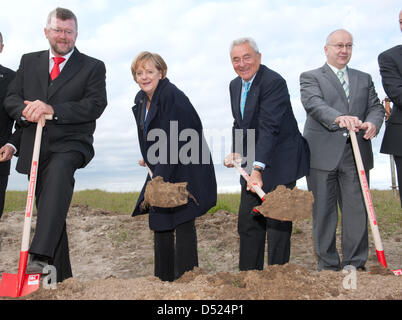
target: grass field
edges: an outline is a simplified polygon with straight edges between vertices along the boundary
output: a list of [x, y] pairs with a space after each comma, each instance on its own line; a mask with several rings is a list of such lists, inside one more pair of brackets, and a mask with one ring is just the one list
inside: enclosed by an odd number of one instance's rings
[[[75, 192], [73, 198], [72, 203], [119, 213], [131, 214], [138, 198], [139, 192], [116, 193], [99, 190], [85, 190]], [[391, 190], [372, 190], [371, 194], [375, 210], [375, 212], [382, 235], [386, 237], [400, 231], [402, 224], [402, 211], [400, 205], [399, 198], [394, 197]], [[237, 213], [240, 200], [240, 194], [235, 194], [223, 193], [218, 195], [217, 205], [210, 210], [211, 213], [221, 210]], [[4, 212], [20, 211], [25, 209], [26, 199], [26, 192], [20, 191], [7, 191]]]

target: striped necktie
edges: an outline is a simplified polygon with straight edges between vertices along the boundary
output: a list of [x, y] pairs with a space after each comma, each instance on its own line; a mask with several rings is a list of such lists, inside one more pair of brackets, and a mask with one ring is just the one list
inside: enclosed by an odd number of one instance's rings
[[240, 105], [241, 109], [241, 115], [243, 119], [244, 115], [245, 103], [250, 86], [251, 83], [249, 82], [244, 82], [243, 85], [243, 93], [242, 93]]
[[346, 96], [349, 102], [349, 87], [344, 77], [344, 72], [342, 71], [338, 71], [337, 74], [338, 77], [345, 92]]

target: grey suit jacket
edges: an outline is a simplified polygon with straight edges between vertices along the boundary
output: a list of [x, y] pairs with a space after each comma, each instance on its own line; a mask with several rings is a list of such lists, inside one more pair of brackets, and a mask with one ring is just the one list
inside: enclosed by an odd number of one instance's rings
[[[340, 161], [347, 139], [347, 131], [338, 127], [334, 122], [337, 117], [343, 115], [357, 116], [361, 121], [373, 123], [379, 133], [384, 117], [384, 109], [377, 95], [370, 75], [354, 69], [348, 68], [349, 86], [349, 103], [338, 78], [328, 65], [324, 64], [321, 68], [301, 73], [300, 80], [301, 101], [307, 113], [307, 117], [304, 129], [304, 136], [309, 144], [311, 155], [310, 167], [322, 170], [333, 170]], [[371, 145], [371, 141], [363, 139], [364, 132], [360, 131], [357, 137], [364, 165], [366, 171], [373, 168], [373, 157]]]

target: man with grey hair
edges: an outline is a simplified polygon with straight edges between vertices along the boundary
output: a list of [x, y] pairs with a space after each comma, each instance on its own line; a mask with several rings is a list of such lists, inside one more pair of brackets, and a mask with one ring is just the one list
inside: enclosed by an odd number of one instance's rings
[[[318, 260], [318, 270], [338, 270], [348, 265], [364, 269], [368, 254], [367, 216], [348, 130], [356, 131], [361, 154], [367, 177], [373, 165], [373, 155], [370, 140], [377, 135], [383, 122], [384, 110], [378, 98], [370, 75], [348, 67], [352, 52], [353, 42], [352, 36], [347, 30], [339, 29], [330, 34], [324, 47], [327, 62], [320, 68], [302, 73], [300, 77], [301, 101], [307, 113], [303, 136], [308, 140], [311, 152], [310, 174], [307, 178], [307, 184], [315, 199], [313, 207], [313, 234], [315, 249]], [[342, 215], [342, 263], [336, 248], [336, 233], [338, 218], [338, 204]]]
[[50, 13], [44, 32], [51, 49], [23, 55], [14, 81], [10, 84], [9, 91], [4, 103], [6, 110], [22, 127], [22, 133], [16, 170], [21, 173], [29, 174], [36, 127], [38, 122], [43, 120], [45, 115], [50, 115], [54, 118], [44, 126], [39, 163], [36, 192], [37, 220], [35, 232], [29, 251], [30, 259], [27, 268], [27, 273], [40, 273], [49, 264], [56, 266], [58, 282], [72, 276], [66, 227], [66, 219], [74, 189], [74, 174], [77, 169], [85, 167], [94, 156], [93, 139], [97, 119], [101, 116], [107, 104], [105, 78], [106, 70], [103, 62], [79, 52], [75, 45], [78, 34], [75, 14], [68, 9], [58, 8]]
[[[0, 65], [0, 218], [3, 212], [5, 199], [5, 195], [8, 182], [8, 178], [10, 171], [10, 160], [14, 153], [14, 149], [9, 143], [16, 144], [16, 142], [11, 140], [17, 138], [17, 133], [12, 135], [12, 129], [14, 121], [6, 112], [4, 108], [3, 103], [9, 84], [15, 76], [15, 72], [10, 69]], [[4, 47], [2, 35], [0, 31], [0, 53], [2, 52]]]
[[[231, 107], [234, 120], [233, 129], [232, 153], [225, 158], [225, 166], [232, 167], [231, 160], [240, 157], [247, 161], [242, 164], [250, 174], [252, 183], [248, 184], [244, 179], [240, 177], [241, 189], [241, 200], [239, 209], [238, 228], [240, 240], [239, 270], [263, 270], [264, 261], [265, 242], [268, 238], [268, 265], [288, 263], [290, 256], [290, 241], [292, 229], [292, 222], [284, 222], [253, 213], [253, 208], [261, 204], [261, 200], [253, 188], [253, 183], [258, 184], [266, 192], [271, 192], [279, 185], [284, 185], [289, 188], [293, 188], [296, 184], [296, 180], [308, 174], [309, 164], [309, 152], [307, 143], [299, 131], [297, 123], [293, 113], [288, 90], [285, 80], [277, 73], [261, 63], [261, 55], [254, 40], [250, 38], [243, 38], [233, 41], [230, 50], [231, 61], [235, 71], [238, 75], [230, 84]], [[240, 137], [236, 132], [241, 132]]]

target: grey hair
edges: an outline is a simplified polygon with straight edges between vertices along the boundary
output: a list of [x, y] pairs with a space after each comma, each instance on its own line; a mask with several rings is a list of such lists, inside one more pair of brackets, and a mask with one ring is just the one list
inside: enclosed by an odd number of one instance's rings
[[77, 19], [75, 15], [71, 10], [63, 8], [58, 7], [50, 12], [47, 19], [46, 29], [49, 29], [52, 18], [54, 17], [63, 21], [68, 20], [73, 20], [75, 21], [76, 31], [78, 31], [78, 24]]
[[352, 41], [353, 44], [353, 38], [352, 34], [348, 31], [344, 29], [339, 29], [332, 31], [327, 37], [326, 41], [326, 45], [330, 44], [331, 39], [334, 33], [341, 31], [347, 32], [351, 37]]
[[252, 47], [256, 54], [260, 53], [257, 45], [254, 39], [250, 37], [243, 37], [232, 41], [230, 48], [230, 52], [232, 52], [233, 47], [239, 45], [246, 43], [247, 43]]

